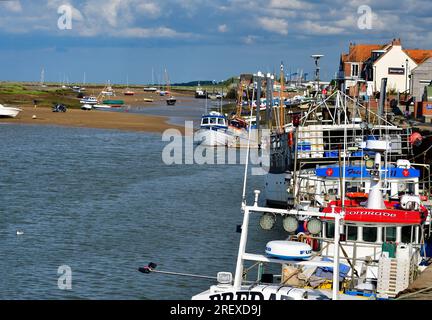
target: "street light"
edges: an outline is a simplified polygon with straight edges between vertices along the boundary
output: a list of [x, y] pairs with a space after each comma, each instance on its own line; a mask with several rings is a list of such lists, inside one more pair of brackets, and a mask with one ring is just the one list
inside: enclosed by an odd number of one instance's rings
[[321, 55], [317, 54], [315, 55], [311, 55], [311, 56], [315, 61], [315, 68], [316, 66], [315, 73], [315, 79], [317, 86], [317, 91], [319, 91], [320, 73], [319, 60], [325, 55]]
[[407, 58], [406, 61], [405, 69], [406, 77], [406, 88], [405, 93], [408, 94], [408, 64], [409, 60]]

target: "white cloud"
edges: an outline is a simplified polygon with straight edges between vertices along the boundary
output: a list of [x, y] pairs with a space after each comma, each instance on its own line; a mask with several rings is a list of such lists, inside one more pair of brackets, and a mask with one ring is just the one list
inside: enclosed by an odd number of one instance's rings
[[226, 24], [223, 24], [218, 26], [218, 31], [222, 33], [224, 33], [228, 31], [228, 28]]
[[156, 28], [127, 28], [118, 32], [114, 32], [114, 36], [119, 37], [124, 37], [129, 38], [127, 37], [140, 38], [167, 38], [192, 37], [193, 35], [189, 33], [181, 33], [169, 28], [165, 27], [158, 27]]
[[305, 21], [299, 25], [299, 28], [308, 34], [319, 35], [327, 35], [342, 34], [346, 32], [343, 28], [322, 24], [324, 23], [317, 23], [310, 21]]
[[270, 5], [271, 8], [283, 9], [287, 9], [304, 10], [312, 8], [312, 5], [304, 1], [294, 0], [271, 0]]
[[4, 1], [0, 2], [0, 5], [5, 9], [8, 11], [16, 13], [22, 12], [22, 8], [21, 4], [19, 0], [7, 0], [9, 1]]
[[157, 4], [149, 2], [144, 2], [146, 3], [138, 3], [135, 8], [136, 8], [136, 11], [141, 14], [146, 14], [146, 17], [153, 19], [158, 18], [161, 14], [161, 9]]
[[262, 17], [264, 18], [259, 18], [258, 22], [261, 27], [268, 31], [276, 33], [283, 35], [287, 35], [288, 33], [288, 23], [283, 19], [276, 18]]

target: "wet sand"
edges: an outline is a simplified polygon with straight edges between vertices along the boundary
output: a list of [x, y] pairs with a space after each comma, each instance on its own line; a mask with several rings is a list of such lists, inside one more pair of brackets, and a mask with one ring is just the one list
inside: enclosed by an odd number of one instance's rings
[[[20, 107], [23, 111], [15, 118], [0, 118], [0, 123], [28, 124], [43, 125], [54, 125], [74, 127], [81, 127], [132, 131], [155, 132], [161, 133], [169, 128], [179, 129], [183, 134], [184, 128], [170, 124], [167, 117], [130, 113], [126, 111], [120, 111], [116, 112], [96, 110], [86, 111], [78, 109], [68, 109], [66, 113], [60, 112], [52, 112], [51, 108], [43, 107], [37, 107], [24, 106]], [[34, 114], [37, 119], [32, 119]]]

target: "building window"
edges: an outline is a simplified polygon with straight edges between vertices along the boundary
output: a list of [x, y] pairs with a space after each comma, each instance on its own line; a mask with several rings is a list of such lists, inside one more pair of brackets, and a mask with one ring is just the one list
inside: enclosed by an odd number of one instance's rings
[[358, 77], [359, 75], [359, 64], [352, 64], [351, 72], [351, 76], [354, 77]]

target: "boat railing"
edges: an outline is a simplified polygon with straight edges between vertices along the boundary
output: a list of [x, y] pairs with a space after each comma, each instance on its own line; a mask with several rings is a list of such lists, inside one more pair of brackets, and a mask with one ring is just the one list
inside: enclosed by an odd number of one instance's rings
[[324, 261], [306, 260], [299, 261], [295, 260], [282, 260], [270, 258], [264, 255], [254, 254], [246, 252], [250, 215], [252, 213], [270, 213], [280, 215], [302, 216], [306, 215], [314, 217], [325, 217], [334, 219], [335, 224], [333, 241], [338, 244], [340, 238], [339, 229], [341, 221], [344, 217], [343, 213], [338, 214], [333, 212], [331, 213], [325, 213], [317, 211], [288, 210], [272, 208], [258, 206], [258, 198], [261, 191], [255, 190], [255, 201], [253, 206], [248, 206], [244, 202], [242, 206], [243, 218], [242, 229], [237, 262], [236, 271], [234, 281], [234, 287], [240, 291], [244, 273], [244, 262], [247, 261], [262, 262], [297, 265], [301, 266], [332, 267], [334, 271], [333, 273], [332, 294], [334, 300], [338, 300], [339, 286], [339, 265], [340, 261], [339, 250], [334, 250], [333, 262]]
[[[308, 159], [325, 158], [338, 158], [339, 153], [339, 149], [344, 142], [344, 134], [339, 135], [331, 134], [327, 131], [321, 129], [317, 130], [311, 129], [306, 131], [300, 131], [297, 143], [297, 155], [300, 161], [304, 161]], [[396, 159], [412, 154], [412, 146], [408, 141], [410, 136], [409, 132], [401, 132], [399, 133], [390, 133], [383, 136], [387, 136], [394, 145], [394, 149], [389, 151], [388, 155], [390, 159]], [[347, 151], [341, 151], [342, 155], [354, 157], [362, 157], [365, 152], [360, 145], [363, 142], [364, 132], [356, 134], [354, 131], [348, 138], [346, 143]]]

